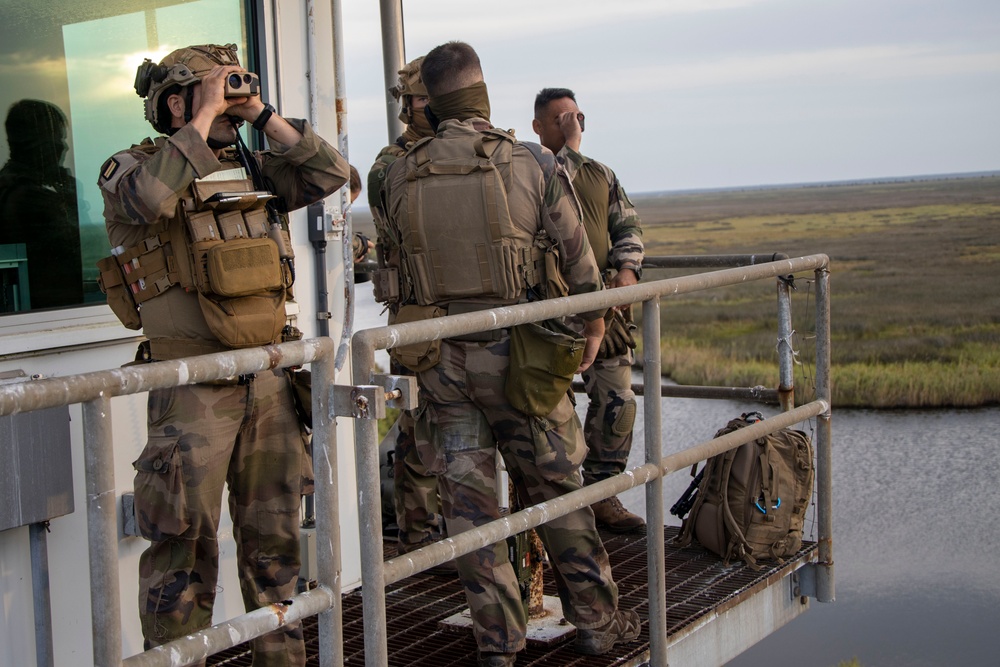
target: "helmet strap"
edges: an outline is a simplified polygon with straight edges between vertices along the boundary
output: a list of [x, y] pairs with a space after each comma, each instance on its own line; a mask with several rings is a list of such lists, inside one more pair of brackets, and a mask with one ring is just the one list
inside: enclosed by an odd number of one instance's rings
[[190, 123], [193, 117], [193, 86], [187, 86], [184, 88], [185, 92], [185, 109], [184, 116], [185, 124]]

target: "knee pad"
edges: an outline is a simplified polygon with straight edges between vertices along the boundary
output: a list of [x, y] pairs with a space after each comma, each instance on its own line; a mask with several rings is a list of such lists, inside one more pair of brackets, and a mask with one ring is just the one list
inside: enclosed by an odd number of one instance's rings
[[637, 404], [634, 398], [630, 398], [624, 402], [617, 416], [611, 426], [611, 430], [614, 435], [623, 436], [630, 434], [633, 430], [637, 409]]

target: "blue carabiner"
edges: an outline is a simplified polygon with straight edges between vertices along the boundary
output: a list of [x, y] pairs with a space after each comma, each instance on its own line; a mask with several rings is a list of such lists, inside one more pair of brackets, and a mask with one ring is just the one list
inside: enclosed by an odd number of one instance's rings
[[[754, 505], [761, 513], [766, 515], [767, 511], [760, 503], [760, 499], [754, 501]], [[779, 497], [776, 502], [776, 504], [772, 506], [772, 509], [776, 509], [780, 508], [781, 504], [781, 498]]]

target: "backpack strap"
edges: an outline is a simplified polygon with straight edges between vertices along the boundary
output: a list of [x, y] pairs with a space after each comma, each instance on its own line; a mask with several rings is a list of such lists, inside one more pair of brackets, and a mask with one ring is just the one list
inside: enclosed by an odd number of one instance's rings
[[[750, 546], [744, 534], [732, 513], [728, 496], [728, 483], [736, 453], [739, 447], [726, 452], [721, 478], [720, 491], [722, 499], [720, 505], [723, 515], [724, 525], [730, 536], [725, 558], [724, 565], [728, 565], [734, 555], [744, 559], [750, 564], [753, 559], [747, 560], [749, 556]], [[751, 567], [756, 566], [754, 561]]]

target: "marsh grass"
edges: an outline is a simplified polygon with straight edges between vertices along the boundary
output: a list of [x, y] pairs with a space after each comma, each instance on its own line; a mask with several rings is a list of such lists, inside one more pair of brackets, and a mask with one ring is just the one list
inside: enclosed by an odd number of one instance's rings
[[[973, 406], [1000, 403], [1000, 177], [929, 182], [807, 188], [634, 198], [643, 220], [647, 255], [783, 252], [791, 256], [825, 253], [831, 257], [832, 386], [835, 406], [901, 407]], [[756, 385], [777, 386], [776, 297], [770, 280], [664, 299], [661, 312], [663, 372], [681, 384]], [[815, 295], [812, 273], [796, 276], [792, 305], [795, 348], [798, 353], [797, 398], [810, 399], [814, 367], [814, 323]], [[649, 271], [645, 280], [682, 275], [682, 271]]]

